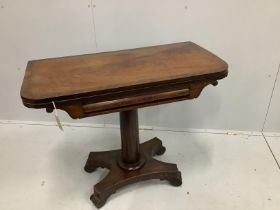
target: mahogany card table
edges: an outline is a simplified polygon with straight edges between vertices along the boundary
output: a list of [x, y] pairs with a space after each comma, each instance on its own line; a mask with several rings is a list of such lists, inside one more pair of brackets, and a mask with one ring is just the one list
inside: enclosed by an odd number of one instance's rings
[[85, 171], [90, 173], [99, 167], [106, 168], [110, 170], [107, 176], [94, 186], [94, 192], [90, 197], [93, 203], [99, 208], [103, 206], [109, 196], [121, 187], [140, 181], [154, 179], [167, 180], [172, 186], [178, 186], [182, 184], [181, 174], [176, 165], [159, 161], [152, 157], [156, 155], [162, 155], [165, 151], [162, 141], [156, 137], [140, 145], [139, 140], [137, 109], [150, 106], [197, 98], [205, 86], [210, 84], [217, 85], [219, 80], [227, 76], [228, 66], [224, 61], [205, 49], [191, 42], [172, 44], [102, 53], [29, 61], [27, 67], [21, 89], [21, 96], [24, 106], [31, 108], [45, 108], [47, 112], [51, 112], [56, 108], [66, 111], [73, 119], [77, 119], [116, 112], [120, 112], [121, 150], [98, 152], [91, 152], [84, 167]]

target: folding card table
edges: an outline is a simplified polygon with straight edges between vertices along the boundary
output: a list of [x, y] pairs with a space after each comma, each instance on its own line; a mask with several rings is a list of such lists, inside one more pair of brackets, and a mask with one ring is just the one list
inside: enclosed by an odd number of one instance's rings
[[166, 151], [160, 139], [154, 138], [139, 145], [137, 109], [144, 107], [197, 98], [205, 86], [210, 84], [217, 85], [217, 81], [227, 76], [227, 64], [221, 59], [199, 46], [191, 42], [179, 43], [111, 52], [82, 55], [32, 61], [28, 63], [21, 90], [21, 96], [24, 106], [31, 108], [44, 108], [49, 112], [53, 112], [55, 103], [57, 109], [65, 110], [73, 119], [89, 117], [116, 112], [120, 112], [121, 150], [117, 150], [101, 152], [91, 152], [84, 168], [86, 172], [92, 172], [99, 167], [111, 170], [104, 179], [94, 186], [94, 192], [90, 199], [98, 208], [103, 206], [109, 196], [121, 187], [143, 180], [154, 179], [167, 180], [171, 185], [178, 186], [182, 184], [181, 174], [176, 165], [159, 161], [152, 157], [156, 155], [161, 155]]

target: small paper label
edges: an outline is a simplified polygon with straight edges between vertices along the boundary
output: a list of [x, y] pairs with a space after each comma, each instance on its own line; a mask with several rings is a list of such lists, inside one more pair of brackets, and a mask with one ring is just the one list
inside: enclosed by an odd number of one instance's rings
[[55, 115], [55, 117], [57, 124], [61, 131], [63, 131], [63, 128], [59, 118], [59, 116]]
[[62, 132], [63, 130], [63, 128], [59, 118], [55, 103], [53, 102], [52, 101], [53, 104], [55, 117], [57, 124], [57, 125]]

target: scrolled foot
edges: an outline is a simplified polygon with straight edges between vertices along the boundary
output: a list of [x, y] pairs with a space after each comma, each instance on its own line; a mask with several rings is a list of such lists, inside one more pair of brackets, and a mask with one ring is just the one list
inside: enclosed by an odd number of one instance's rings
[[161, 140], [158, 138], [156, 137], [140, 145], [141, 148], [142, 146], [142, 150], [143, 150], [148, 154], [152, 156], [157, 155], [161, 155], [165, 153], [166, 149], [163, 145]]
[[85, 171], [89, 173], [95, 172], [94, 171], [98, 168], [96, 166], [90, 165], [85, 165], [84, 168]]
[[101, 208], [105, 204], [107, 199], [105, 199], [100, 196], [96, 194], [92, 194], [90, 198], [93, 203], [97, 208]]
[[174, 186], [180, 186], [182, 185], [182, 181], [181, 174], [180, 172], [177, 172], [176, 175], [172, 175], [172, 176], [167, 178], [166, 180], [168, 180], [171, 185]]
[[157, 155], [161, 155], [165, 153], [166, 149], [164, 146], [162, 146], [154, 153]]

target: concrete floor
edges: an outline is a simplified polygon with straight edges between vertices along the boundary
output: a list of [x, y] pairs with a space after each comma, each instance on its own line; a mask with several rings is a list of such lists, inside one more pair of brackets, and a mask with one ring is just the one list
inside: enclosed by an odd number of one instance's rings
[[[164, 181], [152, 180], [135, 184], [119, 190], [108, 199], [107, 203], [102, 209], [134, 210], [138, 209], [179, 210], [233, 210], [238, 209], [243, 210], [280, 210], [280, 171], [275, 159], [280, 162], [280, 137], [266, 137], [267, 142], [262, 135], [251, 136], [247, 135], [235, 135], [204, 133], [174, 132], [169, 131], [141, 130], [139, 135], [142, 142], [155, 136], [159, 137], [167, 148], [166, 154], [157, 158], [163, 161], [177, 163], [178, 167], [182, 173], [183, 183], [182, 187], [173, 187]], [[57, 127], [51, 126], [14, 124], [0, 124], [0, 210], [89, 210], [95, 209], [88, 197], [92, 194], [92, 186], [109, 172], [105, 169], [99, 169], [91, 174], [84, 172], [83, 167], [90, 151], [108, 150], [120, 148], [120, 140], [119, 129], [112, 128], [65, 127], [63, 132], [59, 131]]]

